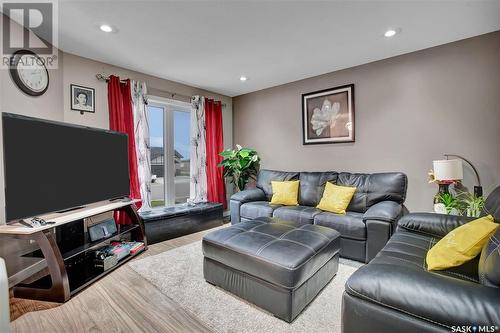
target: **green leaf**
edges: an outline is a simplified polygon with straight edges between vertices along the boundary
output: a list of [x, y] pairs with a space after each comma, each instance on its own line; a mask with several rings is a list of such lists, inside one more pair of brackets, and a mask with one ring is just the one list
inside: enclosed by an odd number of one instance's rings
[[250, 152], [246, 150], [241, 150], [239, 153], [240, 156], [244, 158], [248, 157], [250, 154]]
[[251, 160], [247, 159], [242, 159], [244, 160], [240, 160], [240, 163], [241, 169], [246, 169], [250, 167], [251, 165]]
[[221, 152], [220, 151], [219, 155], [226, 158], [230, 157], [234, 155], [234, 152], [231, 150], [225, 150]]

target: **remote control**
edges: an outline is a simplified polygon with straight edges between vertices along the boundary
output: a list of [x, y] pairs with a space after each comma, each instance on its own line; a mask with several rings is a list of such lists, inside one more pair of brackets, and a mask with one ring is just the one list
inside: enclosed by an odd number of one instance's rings
[[28, 227], [33, 228], [47, 225], [48, 224], [54, 224], [57, 222], [51, 221], [46, 221], [43, 219], [36, 217], [35, 217], [30, 220], [26, 220], [24, 219], [20, 220], [20, 223]]
[[27, 220], [23, 219], [19, 222], [25, 226], [32, 228], [39, 227], [41, 226], [40, 222], [39, 222], [36, 220]]

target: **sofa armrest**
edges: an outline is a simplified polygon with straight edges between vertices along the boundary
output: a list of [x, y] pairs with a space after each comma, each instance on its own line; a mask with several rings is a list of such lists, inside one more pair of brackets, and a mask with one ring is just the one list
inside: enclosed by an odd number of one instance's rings
[[474, 217], [469, 217], [452, 215], [429, 213], [411, 213], [404, 216], [398, 221], [398, 228], [425, 234], [435, 237], [442, 238], [454, 229], [475, 219]]
[[403, 205], [399, 203], [392, 201], [382, 201], [372, 206], [364, 213], [363, 217], [363, 221], [372, 220], [376, 220], [388, 222], [393, 223], [398, 220], [401, 215], [403, 211]]
[[234, 224], [241, 222], [240, 209], [241, 205], [247, 202], [256, 201], [267, 201], [267, 198], [264, 192], [258, 188], [250, 189], [241, 191], [236, 193], [231, 196], [230, 201], [230, 209], [231, 223]]
[[371, 261], [380, 251], [385, 245], [395, 230], [396, 222], [405, 211], [402, 204], [392, 201], [382, 201], [370, 207], [363, 216], [363, 220], [366, 226], [367, 232], [366, 250], [365, 262]]
[[254, 201], [267, 201], [267, 198], [265, 194], [261, 189], [257, 188], [253, 189], [249, 189], [241, 191], [236, 193], [231, 196], [231, 200], [237, 201], [242, 203]]

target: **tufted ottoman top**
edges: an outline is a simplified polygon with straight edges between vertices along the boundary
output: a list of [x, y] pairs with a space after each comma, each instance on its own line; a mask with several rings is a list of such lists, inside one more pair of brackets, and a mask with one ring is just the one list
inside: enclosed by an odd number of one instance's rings
[[314, 225], [306, 225], [298, 226], [293, 222], [283, 220], [275, 218], [262, 217], [251, 221], [243, 222], [210, 233], [203, 238], [203, 252], [205, 257], [225, 265], [282, 287], [292, 289], [296, 288], [313, 275], [334, 256], [340, 251], [340, 234], [335, 230], [325, 227]]

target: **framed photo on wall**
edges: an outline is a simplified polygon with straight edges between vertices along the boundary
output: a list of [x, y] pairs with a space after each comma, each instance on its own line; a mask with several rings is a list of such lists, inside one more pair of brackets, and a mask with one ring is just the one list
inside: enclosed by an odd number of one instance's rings
[[302, 115], [303, 121], [302, 125], [304, 145], [355, 142], [355, 136], [354, 99], [354, 84], [347, 85], [314, 92], [302, 94]]
[[95, 113], [95, 89], [72, 84], [71, 83], [70, 88], [71, 97], [70, 95], [71, 110], [77, 111], [82, 114], [85, 112]]

